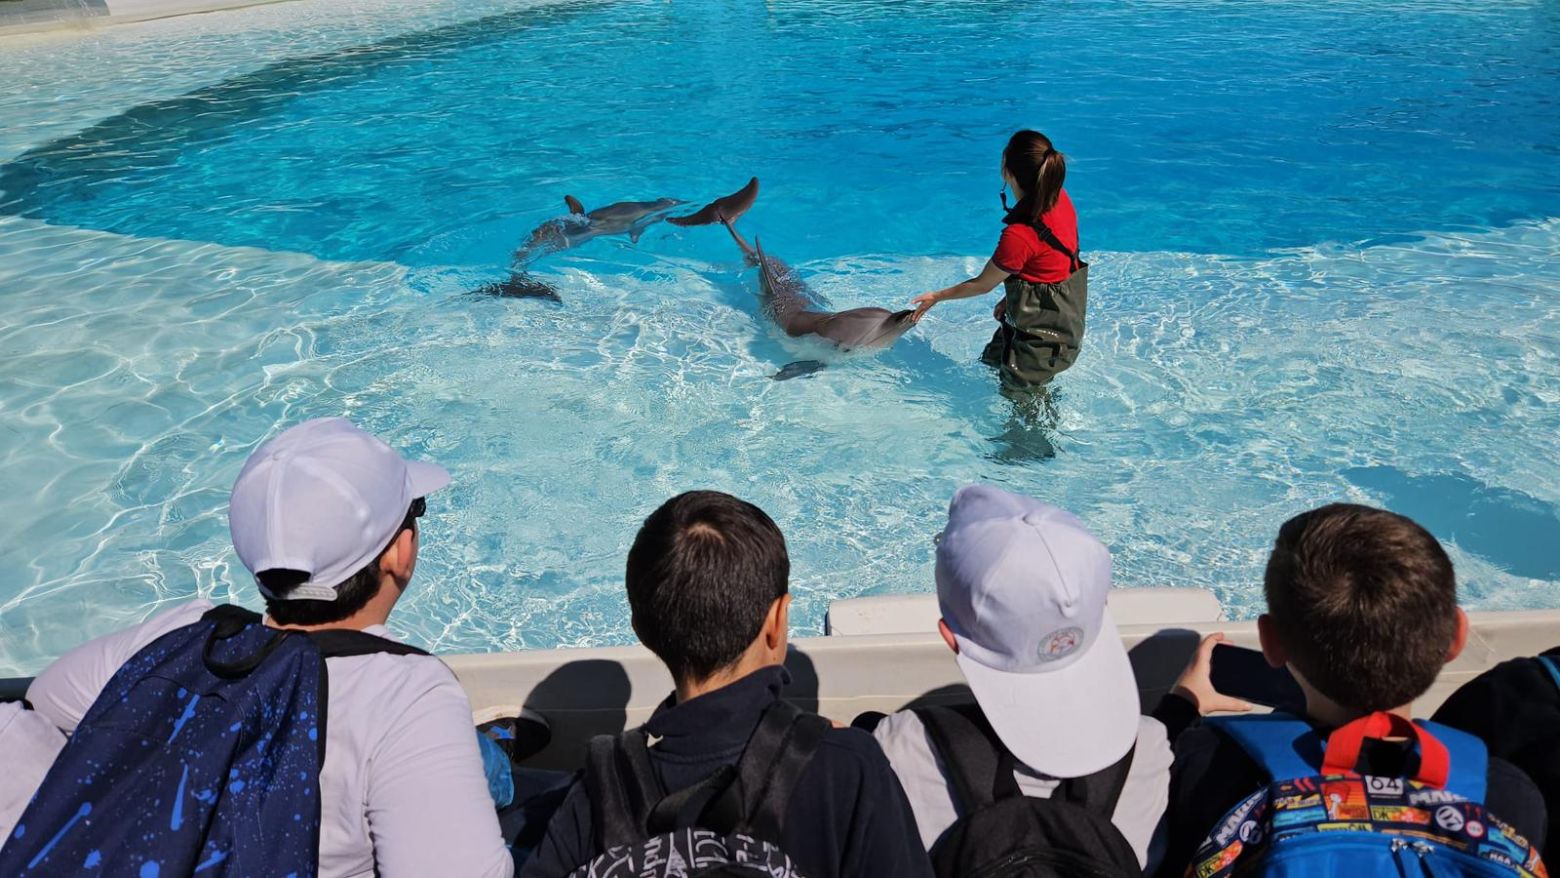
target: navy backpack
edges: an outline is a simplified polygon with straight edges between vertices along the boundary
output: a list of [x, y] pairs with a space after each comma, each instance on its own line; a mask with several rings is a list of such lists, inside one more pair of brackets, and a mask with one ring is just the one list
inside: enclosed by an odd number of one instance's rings
[[166, 634], [142, 649], [117, 671], [82, 720], [0, 852], [0, 876], [48, 876], [79, 873], [134, 878], [257, 876], [308, 878], [317, 872], [320, 801], [319, 774], [324, 759], [327, 695], [326, 657], [383, 653], [427, 655], [424, 651], [358, 631], [291, 632], [264, 627], [260, 615], [235, 606], [218, 606], [194, 623]]
[[[1387, 713], [1371, 714], [1337, 729], [1325, 740], [1304, 721], [1286, 714], [1222, 718], [1207, 721], [1239, 744], [1266, 771], [1273, 782], [1229, 811], [1199, 848], [1187, 870], [1189, 877], [1222, 878], [1235, 874], [1273, 876], [1383, 875], [1452, 878], [1456, 876], [1547, 876], [1538, 853], [1521, 834], [1482, 807], [1489, 759], [1484, 745], [1478, 738], [1435, 723], [1415, 722]], [[1420, 764], [1412, 777], [1360, 776], [1355, 770], [1365, 740], [1390, 736], [1409, 738], [1417, 743]]]

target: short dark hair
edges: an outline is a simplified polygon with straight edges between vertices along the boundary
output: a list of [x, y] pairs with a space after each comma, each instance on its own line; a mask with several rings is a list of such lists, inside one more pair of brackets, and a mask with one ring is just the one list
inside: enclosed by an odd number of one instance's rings
[[1429, 689], [1445, 663], [1458, 627], [1455, 577], [1451, 561], [1438, 541], [1415, 521], [1392, 512], [1354, 504], [1333, 504], [1298, 515], [1282, 525], [1265, 570], [1264, 589], [1271, 621], [1293, 665], [1319, 692], [1348, 709], [1370, 712], [1393, 709], [1409, 703]]
[[704, 680], [735, 663], [758, 636], [770, 605], [788, 592], [789, 561], [782, 533], [759, 507], [718, 491], [693, 491], [671, 498], [645, 520], [627, 556], [626, 584], [634, 629], [643, 644], [664, 662], [676, 680]]
[[[378, 555], [365, 566], [335, 588], [338, 597], [332, 601], [305, 599], [293, 600], [266, 598], [267, 616], [280, 625], [324, 625], [344, 620], [361, 610], [379, 593], [381, 586], [379, 560], [405, 529], [416, 530], [416, 519], [420, 515], [418, 497], [409, 509], [403, 521]], [[257, 581], [273, 594], [284, 595], [308, 581], [312, 575], [308, 572], [282, 568], [276, 568], [255, 573]]]
[[[337, 598], [332, 601], [308, 599], [280, 599], [266, 598], [267, 613], [274, 622], [283, 625], [319, 625], [342, 621], [364, 608], [378, 593], [381, 587], [379, 564], [377, 558], [336, 588]], [[284, 595], [310, 579], [310, 573], [282, 568], [260, 571], [255, 578], [273, 594]]]

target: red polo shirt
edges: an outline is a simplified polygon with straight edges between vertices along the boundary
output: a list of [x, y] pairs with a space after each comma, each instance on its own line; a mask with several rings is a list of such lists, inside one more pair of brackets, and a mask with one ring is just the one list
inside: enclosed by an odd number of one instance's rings
[[[1059, 283], [1066, 280], [1072, 273], [1071, 261], [1067, 255], [1042, 241], [1033, 227], [1023, 221], [1011, 220], [1002, 233], [992, 260], [999, 268], [1033, 283]], [[1057, 238], [1076, 253], [1078, 248], [1077, 218], [1068, 194], [1063, 188], [1053, 208], [1042, 216], [1042, 220]]]

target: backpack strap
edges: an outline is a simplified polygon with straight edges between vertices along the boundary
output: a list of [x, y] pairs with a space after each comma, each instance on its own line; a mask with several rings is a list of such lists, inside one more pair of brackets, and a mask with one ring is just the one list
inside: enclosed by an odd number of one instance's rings
[[1124, 756], [1114, 764], [1092, 774], [1062, 780], [1051, 798], [1072, 803], [1108, 820], [1112, 819], [1117, 805], [1129, 775], [1135, 751], [1135, 743]]
[[1323, 739], [1304, 721], [1286, 713], [1276, 711], [1270, 714], [1205, 718], [1203, 722], [1230, 738], [1260, 766], [1270, 779], [1286, 779], [1312, 776], [1317, 773], [1322, 762], [1324, 747]]
[[1483, 802], [1486, 794], [1489, 761], [1487, 746], [1480, 738], [1466, 732], [1436, 722], [1416, 720], [1415, 723], [1433, 735], [1447, 750], [1450, 762], [1450, 772], [1443, 788], [1474, 802]]
[[1560, 664], [1558, 664], [1553, 656], [1545, 655], [1541, 655], [1536, 658], [1547, 672], [1557, 687], [1560, 688]]
[[591, 738], [588, 744], [583, 781], [591, 811], [591, 818], [597, 849], [603, 851], [630, 841], [640, 835], [618, 769], [616, 736], [600, 735]]
[[[383, 653], [399, 655], [431, 655], [427, 651], [360, 630], [346, 629], [325, 629], [306, 633], [314, 642], [322, 657], [342, 657]], [[216, 623], [212, 638], [208, 640], [206, 652], [208, 658], [215, 641], [232, 637], [249, 625], [264, 624], [261, 614], [237, 605], [219, 605], [202, 614], [201, 621], [211, 621]], [[240, 676], [252, 669], [276, 646], [278, 641], [292, 632], [286, 629], [278, 629], [280, 636], [273, 639], [260, 653], [243, 662], [232, 665], [217, 665], [230, 672], [241, 669]], [[208, 667], [220, 675], [229, 676], [219, 671], [208, 660]]]
[[[1270, 779], [1279, 780], [1312, 776], [1321, 772], [1324, 759], [1325, 741], [1307, 722], [1287, 714], [1275, 712], [1267, 715], [1206, 718], [1203, 722], [1215, 728], [1233, 740], [1262, 767]], [[1486, 791], [1488, 763], [1487, 748], [1477, 737], [1437, 723], [1416, 720], [1416, 724], [1433, 735], [1433, 739], [1445, 748], [1449, 764], [1449, 772], [1443, 788], [1475, 802], [1482, 802]]]
[[309, 633], [322, 657], [340, 657], [357, 656], [381, 653], [396, 655], [410, 655], [431, 656], [426, 650], [363, 631], [347, 629], [328, 629]]
[[740, 828], [758, 838], [778, 842], [781, 838], [786, 810], [793, 791], [831, 726], [822, 716], [805, 713], [788, 702], [777, 699], [764, 713], [735, 767], [737, 778], [735, 787], [741, 791], [743, 819]]
[[213, 622], [212, 629], [206, 638], [202, 650], [202, 661], [207, 670], [218, 677], [229, 680], [241, 679], [251, 673], [272, 653], [297, 632], [278, 631], [268, 638], [263, 646], [251, 654], [230, 662], [217, 661], [213, 656], [219, 642], [232, 638], [251, 626], [262, 624], [263, 620], [259, 614], [236, 605], [220, 605], [202, 614], [201, 622]]
[[999, 800], [1023, 795], [1013, 774], [1017, 763], [1004, 747], [998, 747], [994, 742], [994, 734], [968, 713], [950, 707], [934, 706], [912, 710], [926, 729], [934, 749], [948, 768], [949, 778], [957, 799], [967, 813], [989, 805]]
[[661, 786], [649, 761], [645, 730], [636, 727], [616, 736], [595, 736], [589, 743], [584, 781], [592, 812], [592, 823], [599, 850], [605, 851], [611, 848], [644, 840], [648, 837], [647, 820], [654, 804], [662, 798]]

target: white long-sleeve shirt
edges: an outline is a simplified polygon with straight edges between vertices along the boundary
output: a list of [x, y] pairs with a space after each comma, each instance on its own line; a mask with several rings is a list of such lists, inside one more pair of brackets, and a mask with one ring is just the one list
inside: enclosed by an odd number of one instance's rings
[[[882, 719], [873, 734], [889, 759], [909, 799], [923, 843], [928, 850], [961, 817], [948, 778], [948, 770], [919, 717], [913, 711], [901, 711]], [[1173, 755], [1163, 724], [1151, 717], [1140, 717], [1138, 735], [1126, 782], [1111, 820], [1132, 846], [1141, 866], [1149, 864], [1151, 843], [1168, 803], [1169, 778]], [[1049, 798], [1060, 783], [1019, 764], [1013, 774], [1025, 796]]]
[[0, 844], [10, 837], [12, 830], [65, 743], [63, 735], [47, 719], [15, 702], [0, 703]]
[[[441, 661], [427, 656], [376, 654], [327, 658], [328, 694], [325, 759], [321, 769], [321, 820], [319, 870], [320, 878], [425, 878], [431, 876], [458, 878], [513, 878], [513, 860], [503, 842], [478, 751], [469, 702], [453, 673]], [[116, 671], [139, 650], [166, 633], [197, 621], [214, 605], [201, 599], [156, 615], [144, 623], [90, 641], [65, 654], [39, 675], [27, 693], [37, 712], [66, 732], [72, 732]], [[391, 638], [384, 626], [373, 626], [366, 632]]]

